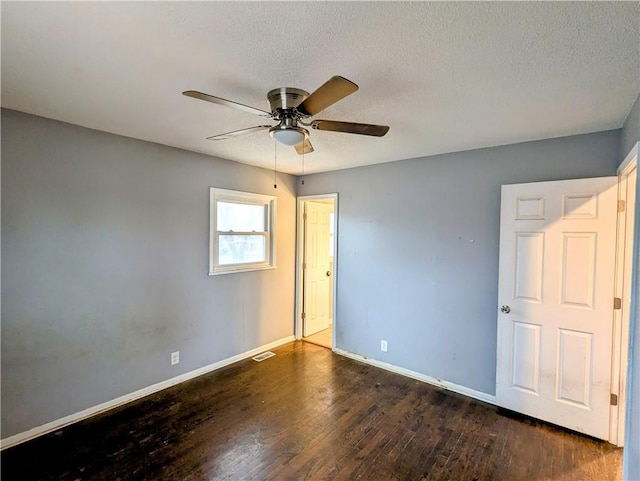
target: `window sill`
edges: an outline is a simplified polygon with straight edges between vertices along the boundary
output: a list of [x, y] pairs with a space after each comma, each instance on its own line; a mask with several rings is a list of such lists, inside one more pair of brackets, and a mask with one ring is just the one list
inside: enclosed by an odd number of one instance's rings
[[266, 265], [268, 266], [255, 266], [239, 267], [219, 268], [209, 272], [208, 275], [213, 276], [227, 274], [256, 271], [271, 270], [276, 269], [276, 266]]

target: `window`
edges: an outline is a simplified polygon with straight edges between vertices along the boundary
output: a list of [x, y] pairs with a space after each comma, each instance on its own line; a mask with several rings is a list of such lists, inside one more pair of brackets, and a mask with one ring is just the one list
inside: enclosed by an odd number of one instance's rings
[[275, 218], [276, 198], [272, 196], [220, 189], [211, 187], [210, 192], [210, 262], [209, 275], [274, 268], [275, 264]]

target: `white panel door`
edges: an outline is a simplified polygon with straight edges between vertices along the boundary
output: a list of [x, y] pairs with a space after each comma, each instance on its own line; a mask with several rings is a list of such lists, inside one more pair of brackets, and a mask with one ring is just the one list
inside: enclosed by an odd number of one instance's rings
[[317, 202], [305, 201], [305, 240], [303, 273], [304, 277], [303, 282], [303, 311], [305, 315], [303, 325], [303, 335], [308, 336], [325, 329], [329, 327], [331, 317], [330, 310], [330, 294], [332, 287], [332, 273], [330, 269], [329, 244], [330, 240], [330, 227], [329, 223], [330, 215], [333, 211], [333, 205]]
[[508, 185], [502, 186], [500, 241], [498, 336], [496, 396], [499, 406], [522, 413], [602, 439], [608, 439], [612, 348], [612, 332], [617, 203], [617, 177], [600, 178]]

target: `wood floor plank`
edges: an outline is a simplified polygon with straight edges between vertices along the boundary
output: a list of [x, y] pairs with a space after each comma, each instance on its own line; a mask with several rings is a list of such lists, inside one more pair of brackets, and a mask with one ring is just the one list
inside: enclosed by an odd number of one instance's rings
[[498, 412], [495, 407], [334, 354], [329, 350], [309, 343], [295, 342], [275, 350], [276, 356], [262, 362], [242, 361], [2, 452], [2, 479], [6, 481], [55, 480], [154, 480], [223, 480], [227, 481], [278, 480], [442, 480], [453, 481], [528, 480], [608, 480], [621, 479], [621, 451], [611, 445], [540, 422]]

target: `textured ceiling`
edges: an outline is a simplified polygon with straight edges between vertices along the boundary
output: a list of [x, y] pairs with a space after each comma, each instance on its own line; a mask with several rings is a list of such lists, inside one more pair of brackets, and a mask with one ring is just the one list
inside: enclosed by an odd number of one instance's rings
[[[305, 172], [317, 172], [463, 150], [620, 128], [640, 90], [640, 2], [532, 3], [384, 2], [89, 2], [1, 2], [2, 106], [96, 129], [269, 168], [273, 168], [274, 142], [265, 131], [214, 143], [204, 137], [265, 123], [261, 117], [181, 96], [183, 90], [194, 89], [267, 110], [266, 91], [287, 85], [311, 92], [333, 75], [341, 75], [359, 84], [360, 90], [319, 114], [318, 118], [390, 125], [390, 131], [383, 139], [314, 130], [310, 135], [316, 151], [305, 158]], [[293, 148], [277, 145], [278, 167], [285, 172], [300, 173], [302, 161]]]

